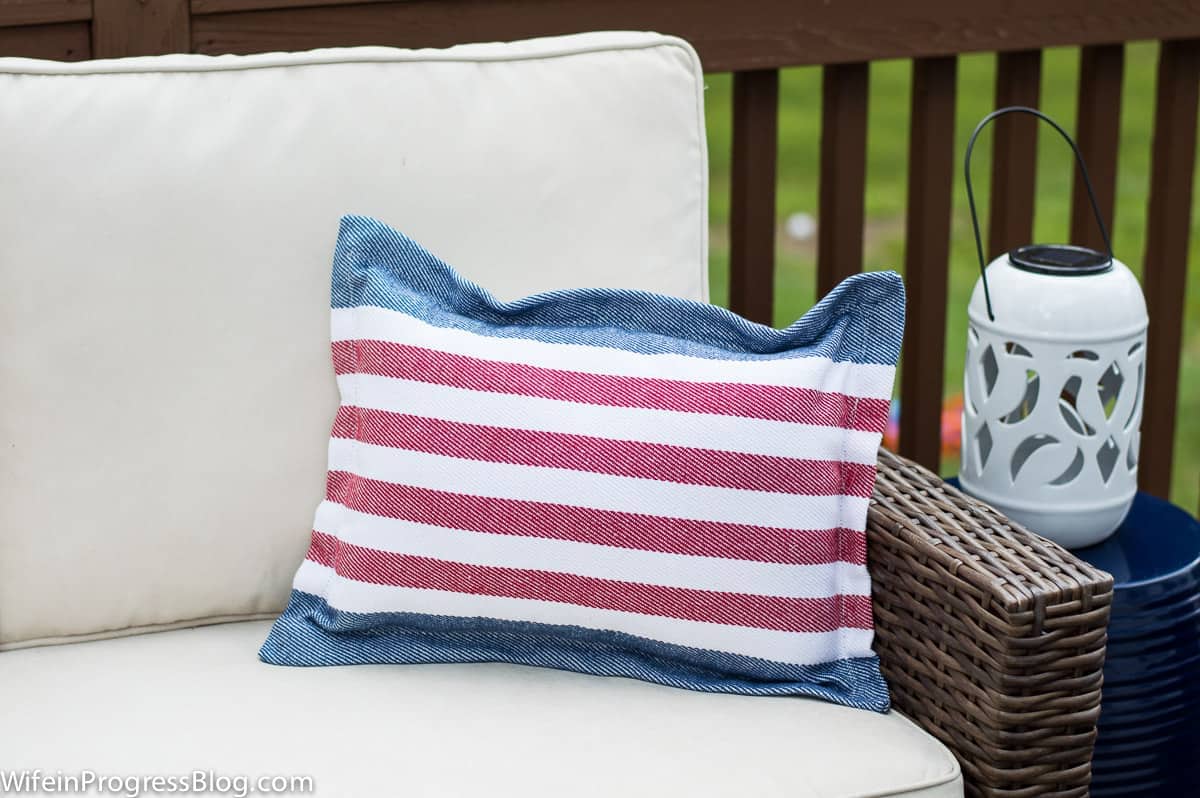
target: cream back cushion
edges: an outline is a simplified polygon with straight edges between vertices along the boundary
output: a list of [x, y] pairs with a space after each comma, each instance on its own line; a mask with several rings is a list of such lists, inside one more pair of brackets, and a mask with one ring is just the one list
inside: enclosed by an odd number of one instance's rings
[[72, 64], [0, 58], [0, 649], [277, 613], [310, 536], [312, 511], [324, 491], [325, 449], [337, 399], [329, 355], [330, 258], [340, 215], [360, 212], [383, 220], [420, 240], [505, 300], [552, 288], [598, 286], [642, 288], [695, 299], [706, 297], [706, 162], [700, 67], [692, 49], [678, 39], [643, 33], [606, 33], [431, 51], [362, 48], [239, 57], [170, 56]]

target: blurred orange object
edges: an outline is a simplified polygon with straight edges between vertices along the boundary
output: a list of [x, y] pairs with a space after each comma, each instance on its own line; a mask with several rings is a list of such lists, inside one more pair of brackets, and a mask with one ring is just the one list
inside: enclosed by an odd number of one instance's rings
[[[941, 414], [941, 456], [945, 458], [957, 456], [961, 450], [962, 393], [945, 398]], [[883, 438], [883, 446], [895, 452], [899, 444], [900, 401], [894, 398], [891, 404], [888, 421]]]

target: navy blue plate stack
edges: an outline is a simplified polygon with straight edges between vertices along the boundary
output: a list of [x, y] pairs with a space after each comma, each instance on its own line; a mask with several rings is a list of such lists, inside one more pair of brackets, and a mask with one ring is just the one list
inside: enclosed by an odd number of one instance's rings
[[1200, 796], [1200, 522], [1178, 507], [1144, 494], [1138, 495], [1126, 521], [1114, 536], [1099, 545], [1073, 551], [1077, 556], [1113, 574], [1115, 580], [1098, 736], [1093, 763], [1092, 795], [1098, 798], [1113, 796]]

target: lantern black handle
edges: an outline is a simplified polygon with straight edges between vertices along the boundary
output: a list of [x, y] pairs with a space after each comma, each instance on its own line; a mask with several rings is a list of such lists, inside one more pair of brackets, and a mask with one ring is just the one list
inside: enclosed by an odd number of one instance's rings
[[1113, 252], [1108, 230], [1104, 222], [1083, 157], [1075, 141], [1061, 126], [1048, 116], [1036, 109], [1023, 106], [1009, 106], [993, 111], [981, 120], [970, 137], [966, 150], [964, 161], [964, 170], [968, 201], [970, 210], [989, 320], [995, 321], [988, 284], [979, 224], [971, 181], [970, 162], [971, 156], [976, 140], [982, 129], [995, 119], [1006, 114], [1018, 112], [1032, 115], [1048, 123], [1059, 133], [1072, 149], [1082, 176], [1091, 205], [1107, 252], [1109, 265], [1113, 260]]

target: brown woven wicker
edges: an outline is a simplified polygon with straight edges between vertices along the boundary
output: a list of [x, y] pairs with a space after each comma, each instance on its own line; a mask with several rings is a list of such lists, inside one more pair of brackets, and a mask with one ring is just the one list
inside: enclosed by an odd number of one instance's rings
[[1062, 548], [1010, 522], [996, 510], [961, 493], [925, 469], [882, 449], [868, 524], [869, 566], [873, 578], [876, 643], [895, 706], [949, 746], [961, 763], [968, 796], [1087, 796], [1090, 778], [1113, 578], [1086, 564]]

